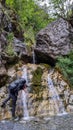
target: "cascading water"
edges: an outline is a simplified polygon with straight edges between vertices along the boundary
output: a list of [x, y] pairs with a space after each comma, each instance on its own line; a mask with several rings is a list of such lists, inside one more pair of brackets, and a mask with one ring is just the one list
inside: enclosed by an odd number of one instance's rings
[[53, 82], [49, 74], [48, 75], [48, 83], [49, 93], [51, 93], [51, 99], [53, 100], [54, 106], [58, 115], [61, 115], [66, 114], [64, 106], [62, 102], [56, 89], [54, 86]]
[[[27, 106], [27, 90], [23, 91], [25, 90], [22, 90], [21, 101], [22, 99], [23, 107], [23, 118], [24, 120], [28, 120], [29, 118], [29, 114]], [[26, 80], [26, 84], [28, 84], [27, 71], [27, 69], [24, 65], [22, 78], [24, 78]], [[26, 89], [27, 89], [27, 88], [26, 87]]]
[[27, 93], [23, 90], [22, 89], [22, 93], [21, 97], [23, 105], [23, 119], [29, 119], [29, 113], [27, 107]]
[[35, 53], [34, 49], [36, 46], [36, 44], [34, 43], [32, 56], [33, 60], [33, 64], [37, 63], [36, 62], [35, 57]]
[[[21, 119], [26, 120], [31, 120], [35, 117], [30, 117], [29, 114], [27, 104], [28, 96], [28, 92], [26, 87], [25, 92], [23, 89], [22, 92], [21, 98], [23, 105], [23, 118]], [[24, 67], [22, 68], [23, 72], [22, 79], [23, 77], [26, 81], [27, 86], [29, 86], [28, 81], [27, 69], [26, 66], [22, 66]]]
[[22, 71], [23, 71], [22, 78], [24, 78], [26, 80], [26, 84], [28, 84], [27, 72], [27, 70], [26, 66], [23, 66]]
[[33, 49], [33, 64], [35, 64], [35, 53]]

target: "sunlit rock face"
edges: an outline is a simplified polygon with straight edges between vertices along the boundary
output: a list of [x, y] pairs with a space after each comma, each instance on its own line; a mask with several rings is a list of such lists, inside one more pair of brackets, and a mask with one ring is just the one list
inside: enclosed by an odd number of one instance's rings
[[68, 54], [73, 48], [73, 43], [72, 45], [73, 37], [73, 29], [69, 23], [61, 18], [59, 19], [58, 20], [53, 22], [50, 24], [44, 29], [43, 29], [37, 34], [36, 39], [36, 45], [35, 50], [37, 61], [38, 62], [44, 62], [49, 63], [53, 65], [54, 64], [57, 57], [60, 56], [64, 56]]
[[[28, 93], [28, 97], [27, 95], [28, 101], [27, 105], [28, 107], [29, 116], [44, 116], [42, 117], [47, 116], [51, 116], [57, 114], [59, 114], [59, 112], [56, 108], [53, 98], [53, 96], [51, 92], [48, 88], [47, 80], [49, 67], [47, 68], [43, 65], [37, 65], [27, 64], [27, 75], [29, 84]], [[50, 76], [53, 82], [55, 88], [59, 96], [59, 97], [64, 105], [64, 107], [65, 111], [69, 112], [70, 111], [66, 109], [68, 104], [69, 104], [70, 96], [70, 89], [67, 83], [68, 82], [65, 82], [61, 74], [56, 70], [54, 70], [54, 71]], [[20, 109], [20, 115], [23, 115], [23, 111], [22, 106], [19, 106], [18, 104], [22, 103], [21, 102], [21, 100], [20, 95], [17, 102], [17, 107], [18, 109], [18, 105]], [[62, 102], [56, 100], [56, 103], [57, 101], [59, 105]], [[16, 112], [19, 114], [19, 111]], [[25, 65], [24, 67], [26, 67]]]
[[[43, 65], [26, 64], [28, 65], [20, 65], [22, 66], [16, 65], [18, 68], [15, 69], [15, 67], [9, 68], [8, 73], [9, 77], [10, 75], [10, 80], [9, 82], [17, 78], [21, 77], [23, 74], [23, 69], [26, 68], [27, 68], [27, 76], [29, 88], [28, 86], [27, 91], [27, 109], [30, 117], [31, 116], [36, 116], [40, 117], [51, 116], [59, 114], [59, 112], [60, 112], [58, 108], [60, 103], [62, 102], [64, 106], [65, 111], [68, 112], [72, 112], [73, 110], [73, 95], [71, 91], [70, 93], [70, 89], [69, 86], [66, 81], [64, 81], [63, 77], [57, 70], [53, 70], [53, 74], [52, 72], [51, 74], [49, 73], [50, 67], [48, 66], [46, 67], [45, 65], [41, 64]], [[12, 101], [8, 102], [5, 109], [3, 109], [0, 107], [0, 120], [6, 118], [4, 119], [8, 118], [7, 119], [11, 118], [11, 109], [12, 103], [10, 102]], [[23, 114], [23, 104], [21, 100], [21, 97], [22, 93], [20, 90], [18, 97], [16, 109], [16, 115], [21, 116], [22, 118]], [[55, 89], [56, 89], [58, 95], [60, 99], [58, 100], [56, 97], [57, 95], [54, 96], [52, 92], [53, 90], [51, 91], [48, 85], [47, 79], [48, 77], [48, 73], [49, 75], [50, 74], [50, 78], [51, 78]], [[0, 90], [0, 105], [1, 105], [4, 100], [8, 95], [8, 88], [6, 87], [2, 87]], [[56, 104], [57, 101], [57, 106]]]

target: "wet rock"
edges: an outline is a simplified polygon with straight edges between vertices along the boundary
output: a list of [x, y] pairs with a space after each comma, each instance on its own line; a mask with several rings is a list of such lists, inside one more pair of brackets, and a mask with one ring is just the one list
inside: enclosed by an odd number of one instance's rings
[[37, 110], [37, 115], [47, 115], [49, 112], [49, 101], [47, 100], [42, 100], [42, 102], [40, 102], [38, 107]]
[[25, 42], [23, 42], [19, 40], [16, 38], [15, 37], [13, 42], [14, 44], [14, 50], [16, 54], [17, 52], [17, 54], [20, 58], [21, 59], [26, 63], [31, 62], [32, 62], [32, 54], [31, 56], [27, 50], [27, 48]]
[[1, 66], [0, 69], [0, 87], [6, 84], [8, 77], [6, 68], [3, 66]]
[[27, 54], [27, 51], [26, 44], [16, 38], [15, 37], [13, 42], [14, 44], [14, 49], [17, 54], [21, 55], [23, 53]]
[[[28, 100], [27, 105], [28, 111], [30, 116], [36, 116], [45, 117], [45, 115], [54, 115], [59, 113], [60, 112], [64, 112], [62, 108], [61, 107], [65, 106], [65, 110], [67, 109], [69, 112], [71, 108], [71, 112], [73, 108], [67, 107], [70, 105], [69, 100], [70, 98], [70, 102], [72, 102], [72, 98], [73, 97], [69, 98], [72, 93], [72, 91], [70, 94], [70, 90], [68, 84], [64, 81], [62, 76], [58, 71], [54, 70], [53, 70], [52, 74], [50, 71], [49, 73], [50, 77], [52, 80], [54, 86], [54, 89], [49, 90], [51, 89], [49, 88], [47, 80], [48, 76], [48, 69], [45, 69], [45, 66], [42, 64], [43, 65], [28, 64], [23, 65], [23, 63], [20, 67], [19, 64], [16, 64], [16, 66], [12, 67], [11, 66], [8, 70], [9, 81], [8, 83], [14, 80], [14, 77], [16, 80], [16, 76], [17, 74], [17, 78], [21, 77], [23, 73], [24, 68], [27, 68], [27, 75], [28, 81], [30, 85], [28, 88], [28, 94], [27, 98]], [[32, 86], [33, 71], [34, 72], [39, 68], [37, 67], [41, 67], [42, 71], [42, 75], [40, 81], [41, 79], [41, 85], [39, 86], [35, 86], [39, 83], [36, 82], [36, 85]], [[20, 99], [18, 94], [18, 99], [17, 103], [16, 114], [20, 116], [23, 116], [23, 105], [21, 101], [21, 97]], [[2, 87], [0, 92], [0, 96], [1, 104], [2, 102], [8, 95], [7, 93], [8, 93], [7, 89], [4, 87]], [[11, 111], [10, 102], [8, 105], [7, 103], [7, 108], [10, 113]], [[38, 87], [40, 87], [39, 89], [40, 91], [32, 91], [33, 88], [33, 90], [35, 89], [37, 90]], [[0, 107], [0, 112], [2, 111]], [[63, 95], [63, 97], [59, 96], [62, 95]], [[54, 93], [51, 92], [54, 91]], [[59, 91], [58, 89], [59, 86]], [[56, 89], [56, 91], [54, 90], [55, 89]], [[72, 105], [70, 106], [72, 107]]]
[[70, 95], [69, 100], [69, 104], [73, 105], [73, 95]]
[[1, 66], [3, 67], [0, 67], [0, 77], [6, 75], [6, 71], [5, 67]]
[[68, 105], [67, 108], [67, 112], [72, 113], [73, 113], [73, 105]]
[[9, 77], [9, 82], [14, 81], [12, 80], [16, 79], [16, 72], [14, 67], [10, 67], [12, 68], [9, 68], [7, 74]]
[[67, 105], [69, 103], [70, 93], [70, 89], [68, 87], [64, 92], [64, 98]]
[[56, 21], [50, 24], [44, 29], [43, 29], [37, 34], [36, 41], [37, 39], [36, 43], [35, 52], [37, 58], [37, 62], [42, 62], [46, 63], [44, 62], [51, 64], [52, 66], [55, 62], [58, 56], [66, 56], [73, 48], [72, 42], [73, 36], [73, 29], [69, 23], [61, 18]]
[[5, 109], [1, 111], [0, 116], [0, 120], [3, 119], [3, 120], [6, 119], [4, 120], [12, 118], [11, 112], [7, 109]]
[[7, 21], [4, 16], [4, 13], [2, 9], [3, 9], [2, 5], [0, 3], [0, 27], [4, 26], [4, 28], [7, 24]]

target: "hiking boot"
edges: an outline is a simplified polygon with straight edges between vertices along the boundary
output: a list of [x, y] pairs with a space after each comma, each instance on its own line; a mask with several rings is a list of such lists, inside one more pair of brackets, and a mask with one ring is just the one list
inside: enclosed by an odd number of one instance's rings
[[19, 117], [13, 117], [13, 121], [18, 121], [19, 119]]

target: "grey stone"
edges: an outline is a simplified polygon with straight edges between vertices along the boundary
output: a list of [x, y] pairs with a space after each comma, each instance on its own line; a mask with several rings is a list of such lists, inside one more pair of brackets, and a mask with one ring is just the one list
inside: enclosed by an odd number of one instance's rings
[[41, 62], [41, 61], [44, 62], [50, 63], [53, 64], [59, 55], [60, 56], [64, 56], [68, 54], [73, 48], [73, 43], [72, 45], [73, 37], [73, 29], [70, 24], [66, 21], [63, 19], [62, 18], [58, 19], [59, 20], [53, 22], [50, 24], [44, 29], [43, 29], [37, 34], [36, 39], [36, 44], [35, 51], [37, 59], [38, 60]]

